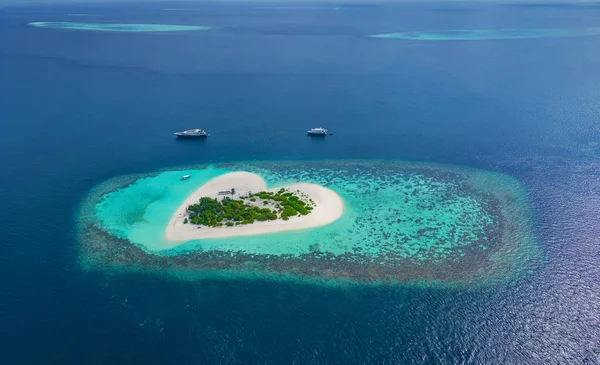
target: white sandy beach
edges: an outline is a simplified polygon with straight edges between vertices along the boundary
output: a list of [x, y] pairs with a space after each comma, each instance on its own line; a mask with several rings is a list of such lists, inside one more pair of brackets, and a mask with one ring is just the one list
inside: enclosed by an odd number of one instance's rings
[[[165, 231], [167, 241], [180, 242], [209, 238], [217, 238], [253, 235], [311, 228], [326, 225], [335, 221], [342, 215], [344, 207], [343, 201], [339, 195], [331, 190], [316, 184], [300, 183], [268, 189], [263, 179], [258, 175], [246, 172], [232, 172], [215, 178], [207, 182], [189, 196], [184, 201], [173, 215]], [[184, 219], [187, 215], [186, 208], [190, 205], [198, 202], [201, 197], [222, 198], [217, 192], [235, 188], [237, 195], [245, 195], [249, 192], [256, 193], [262, 191], [276, 191], [283, 187], [295, 192], [298, 190], [302, 193], [307, 194], [317, 204], [309, 215], [292, 217], [287, 221], [281, 220], [258, 222], [247, 225], [231, 227], [201, 227], [191, 224], [183, 224]]]

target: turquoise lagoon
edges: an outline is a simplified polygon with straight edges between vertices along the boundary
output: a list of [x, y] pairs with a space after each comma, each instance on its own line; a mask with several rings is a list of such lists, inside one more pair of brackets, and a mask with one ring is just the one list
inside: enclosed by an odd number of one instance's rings
[[[526, 192], [517, 180], [507, 175], [457, 166], [392, 161], [344, 160], [337, 161], [283, 162], [253, 162], [212, 165], [140, 175], [120, 176], [96, 186], [84, 200], [78, 219], [82, 261], [85, 267], [131, 269], [163, 272], [210, 273], [335, 280], [359, 282], [424, 282], [447, 283], [506, 278], [515, 274], [536, 249], [531, 226], [531, 216]], [[301, 181], [320, 184], [336, 191], [345, 201], [344, 213], [340, 219], [326, 226], [303, 230], [252, 236], [197, 240], [184, 243], [175, 249], [161, 250], [165, 228], [173, 213], [186, 197], [211, 178], [233, 171], [248, 171], [260, 174], [271, 188]], [[189, 180], [181, 181], [181, 175], [192, 175]]]
[[163, 32], [186, 31], [200, 31], [214, 29], [213, 27], [207, 26], [178, 25], [160, 24], [134, 24], [92, 23], [70, 22], [32, 22], [27, 24], [34, 27], [65, 29], [116, 32]]
[[514, 39], [529, 39], [554, 37], [585, 36], [600, 35], [600, 28], [584, 28], [582, 29], [464, 29], [450, 30], [428, 31], [410, 31], [394, 33], [375, 34], [370, 36], [374, 38], [395, 39], [430, 41], [466, 41], [489, 40]]

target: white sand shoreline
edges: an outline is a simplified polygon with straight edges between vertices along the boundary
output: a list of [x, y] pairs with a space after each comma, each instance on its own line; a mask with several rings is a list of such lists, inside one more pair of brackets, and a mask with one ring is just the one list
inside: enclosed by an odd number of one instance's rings
[[[254, 235], [312, 228], [327, 225], [341, 217], [344, 209], [344, 202], [337, 193], [320, 185], [304, 183], [299, 183], [268, 189], [264, 180], [258, 175], [247, 172], [232, 172], [217, 177], [207, 182], [186, 198], [173, 215], [165, 231], [165, 237], [167, 241], [182, 243], [193, 240]], [[219, 197], [218, 192], [235, 188], [236, 194], [246, 195], [249, 191], [255, 193], [262, 191], [276, 191], [283, 187], [294, 192], [298, 190], [311, 198], [316, 205], [309, 215], [292, 217], [287, 221], [280, 219], [272, 221], [258, 222], [248, 225], [229, 227], [201, 227], [191, 224], [183, 224], [184, 219], [187, 215], [186, 208], [190, 205], [198, 202], [201, 197]]]

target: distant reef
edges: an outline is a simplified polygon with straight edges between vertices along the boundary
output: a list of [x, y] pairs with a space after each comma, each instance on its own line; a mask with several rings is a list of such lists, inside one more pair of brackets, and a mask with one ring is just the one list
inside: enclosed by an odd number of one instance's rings
[[411, 40], [424, 41], [474, 41], [491, 40], [514, 39], [532, 39], [537, 38], [560, 37], [589, 36], [600, 35], [600, 28], [583, 28], [581, 29], [463, 29], [430, 31], [409, 31], [393, 33], [387, 33], [371, 35], [374, 38]]
[[127, 24], [105, 23], [92, 23], [70, 22], [30, 22], [29, 26], [45, 28], [67, 29], [78, 30], [96, 31], [115, 32], [165, 32], [188, 31], [201, 31], [214, 29], [214, 27], [206, 26], [179, 25], [159, 24]]
[[[442, 285], [479, 284], [510, 280], [530, 271], [531, 266], [541, 255], [532, 228], [532, 216], [526, 191], [518, 180], [504, 174], [451, 165], [381, 160], [314, 161], [247, 162], [200, 166], [141, 175], [127, 175], [113, 178], [94, 187], [84, 199], [77, 217], [81, 264], [84, 269], [143, 272], [196, 280], [207, 276], [279, 278], [325, 283], [378, 284], [382, 283]], [[259, 175], [271, 189], [301, 182], [320, 185], [338, 194], [344, 201], [343, 214], [328, 225], [301, 230], [248, 236], [195, 239], [170, 247], [164, 231], [173, 215], [192, 193], [207, 182], [236, 171], [243, 171]], [[182, 182], [183, 175], [192, 176]]]

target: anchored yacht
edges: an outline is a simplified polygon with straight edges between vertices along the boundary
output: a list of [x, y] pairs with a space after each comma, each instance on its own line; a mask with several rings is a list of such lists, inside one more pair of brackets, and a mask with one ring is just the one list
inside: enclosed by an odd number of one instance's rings
[[190, 129], [192, 130], [188, 130], [181, 132], [176, 132], [175, 135], [179, 138], [200, 138], [207, 137], [208, 135], [205, 130], [199, 129]]
[[317, 127], [319, 128], [313, 128], [307, 131], [308, 134], [311, 135], [315, 135], [319, 136], [323, 135], [323, 136], [328, 134], [328, 130], [322, 127]]

